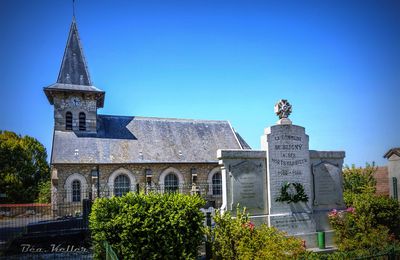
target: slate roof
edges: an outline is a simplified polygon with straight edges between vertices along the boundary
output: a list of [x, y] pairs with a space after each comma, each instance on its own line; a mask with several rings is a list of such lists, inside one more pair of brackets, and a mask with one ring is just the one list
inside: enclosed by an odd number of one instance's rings
[[205, 163], [217, 163], [217, 149], [249, 149], [248, 145], [232, 128], [228, 121], [178, 119], [98, 115], [98, 130], [96, 134], [68, 131], [55, 131], [53, 141], [52, 164], [98, 164], [141, 163], [192, 163], [196, 162]]
[[88, 86], [92, 85], [86, 61], [84, 55], [80, 40], [75, 18], [73, 17], [67, 42], [62, 62], [57, 81], [57, 83], [71, 84], [78, 85], [84, 85]]

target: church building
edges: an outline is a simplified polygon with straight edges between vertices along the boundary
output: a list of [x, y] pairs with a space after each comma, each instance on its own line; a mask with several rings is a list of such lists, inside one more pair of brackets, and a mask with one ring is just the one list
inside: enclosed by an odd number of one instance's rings
[[75, 19], [73, 18], [57, 82], [43, 89], [48, 100], [54, 108], [54, 129], [51, 158], [52, 203], [54, 212], [60, 215], [66, 213], [63, 207], [70, 209], [72, 205], [79, 209], [82, 199], [109, 196], [120, 196], [129, 191], [152, 191], [169, 192], [200, 193], [213, 205], [221, 205], [221, 174], [217, 158], [217, 149], [251, 149], [248, 145], [232, 127], [228, 121], [183, 119], [132, 116], [102, 115], [97, 111], [105, 106], [105, 91], [93, 86], [84, 55]]

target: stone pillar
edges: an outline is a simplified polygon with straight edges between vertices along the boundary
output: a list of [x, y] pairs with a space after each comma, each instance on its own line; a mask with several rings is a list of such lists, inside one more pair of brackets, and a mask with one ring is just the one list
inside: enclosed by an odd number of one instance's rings
[[[287, 232], [291, 235], [304, 234], [315, 232], [315, 222], [313, 217], [312, 198], [313, 191], [309, 149], [309, 137], [306, 135], [304, 127], [293, 125], [288, 117], [291, 112], [291, 105], [285, 100], [280, 100], [275, 107], [275, 111], [278, 115], [280, 119], [276, 125], [266, 128], [264, 134], [261, 138], [261, 148], [266, 151], [267, 161], [268, 202], [268, 225], [276, 227]], [[303, 195], [301, 200], [297, 200], [299, 194]]]
[[[262, 138], [262, 148], [266, 150], [267, 154], [268, 181], [269, 185], [268, 193], [269, 201], [269, 214], [277, 214], [289, 212], [312, 212], [312, 185], [311, 187], [312, 180], [309, 150], [309, 137], [305, 133], [305, 128], [298, 126], [289, 124], [287, 125], [276, 125], [265, 129], [265, 134]], [[278, 202], [277, 200], [281, 193], [281, 189], [286, 183], [300, 183], [304, 189], [305, 193], [308, 197], [308, 201], [305, 202], [291, 203]], [[293, 185], [287, 191], [294, 194]]]

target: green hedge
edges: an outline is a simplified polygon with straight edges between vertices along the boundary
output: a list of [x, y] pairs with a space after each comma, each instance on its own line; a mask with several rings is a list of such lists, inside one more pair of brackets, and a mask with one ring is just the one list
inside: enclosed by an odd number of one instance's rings
[[122, 197], [103, 198], [95, 200], [90, 217], [90, 226], [95, 254], [95, 258], [104, 258], [104, 251], [102, 244], [105, 240], [109, 243], [115, 251], [120, 259], [179, 259], [196, 258], [198, 250], [203, 238], [203, 234], [202, 230], [204, 217], [204, 214], [198, 209], [205, 204], [205, 200], [197, 196], [184, 195], [179, 193], [163, 194], [143, 194], [129, 193]]

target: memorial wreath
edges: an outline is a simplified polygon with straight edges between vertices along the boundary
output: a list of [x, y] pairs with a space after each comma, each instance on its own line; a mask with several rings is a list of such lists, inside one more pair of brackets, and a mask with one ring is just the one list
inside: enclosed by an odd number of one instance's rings
[[[305, 193], [304, 187], [303, 187], [301, 183], [293, 183], [287, 182], [282, 185], [280, 195], [276, 200], [278, 202], [285, 202], [289, 203], [306, 202], [308, 201], [308, 197]], [[295, 193], [290, 193], [289, 190], [291, 190], [291, 186], [293, 186]]]

